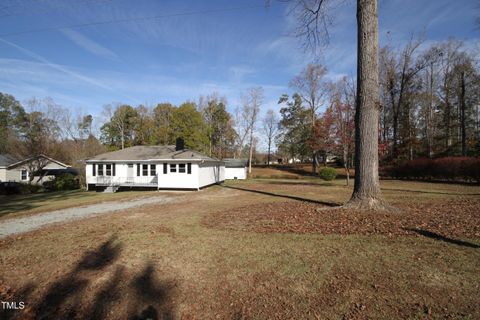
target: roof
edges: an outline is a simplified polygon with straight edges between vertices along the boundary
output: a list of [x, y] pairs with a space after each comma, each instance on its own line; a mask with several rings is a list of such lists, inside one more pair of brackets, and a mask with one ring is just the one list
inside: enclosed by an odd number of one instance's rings
[[222, 160], [225, 162], [225, 166], [226, 168], [233, 167], [246, 167], [246, 166], [248, 162], [246, 159], [240, 159], [226, 158]]
[[43, 154], [36, 156], [28, 158], [22, 159], [19, 158], [9, 154], [0, 154], [0, 167], [5, 167], [9, 168], [14, 167], [40, 157], [47, 159], [48, 161], [56, 163], [66, 168], [70, 168], [70, 166], [59, 161], [44, 155]]
[[210, 157], [195, 151], [187, 149], [176, 151], [174, 145], [169, 145], [167, 146], [135, 146], [116, 151], [106, 153], [87, 159], [87, 162], [102, 161], [125, 161], [170, 160], [200, 160], [219, 161], [218, 159]]
[[0, 154], [0, 167], [6, 167], [19, 161], [20, 161], [20, 159], [10, 154]]

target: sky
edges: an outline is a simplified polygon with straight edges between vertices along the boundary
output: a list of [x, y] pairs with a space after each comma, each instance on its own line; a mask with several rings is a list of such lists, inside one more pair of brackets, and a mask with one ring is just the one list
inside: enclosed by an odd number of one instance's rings
[[[267, 8], [264, 0], [175, 0], [0, 0], [0, 92], [11, 94], [22, 102], [34, 97], [40, 99], [49, 97], [59, 104], [81, 113], [100, 114], [103, 106], [110, 103], [144, 104], [152, 106], [162, 102], [168, 102], [178, 105], [186, 101], [198, 101], [199, 96], [216, 93], [227, 98], [230, 113], [241, 104], [241, 96], [248, 88], [262, 86], [265, 94], [262, 112], [270, 108], [278, 111], [277, 99], [284, 93], [293, 93], [288, 82], [308, 64], [315, 60], [325, 65], [329, 71], [328, 77], [333, 80], [344, 75], [355, 76], [356, 64], [356, 37], [355, 0], [336, 0], [337, 5], [331, 10], [330, 42], [317, 57], [303, 51], [291, 32], [295, 21], [289, 13], [288, 5], [280, 1], [271, 0]], [[379, 0], [379, 20], [380, 44], [400, 48], [415, 34], [422, 34], [427, 44], [453, 37], [465, 41], [466, 46], [475, 52], [480, 53], [480, 31], [475, 25], [475, 19], [480, 16], [480, 0]]]

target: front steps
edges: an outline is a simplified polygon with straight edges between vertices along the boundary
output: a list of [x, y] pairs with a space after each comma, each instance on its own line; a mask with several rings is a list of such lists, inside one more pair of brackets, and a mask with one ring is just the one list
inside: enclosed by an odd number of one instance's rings
[[102, 191], [105, 193], [114, 193], [121, 187], [117, 186], [108, 186]]

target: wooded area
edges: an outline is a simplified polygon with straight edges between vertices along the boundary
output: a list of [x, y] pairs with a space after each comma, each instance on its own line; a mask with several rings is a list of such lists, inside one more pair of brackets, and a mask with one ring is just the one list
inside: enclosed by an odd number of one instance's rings
[[[460, 41], [453, 39], [427, 46], [420, 40], [413, 39], [403, 49], [397, 50], [388, 46], [381, 48], [379, 69], [380, 85], [379, 150], [381, 163], [396, 163], [423, 157], [431, 158], [449, 156], [480, 156], [480, 74], [475, 58]], [[285, 95], [280, 100], [284, 108], [280, 109], [282, 134], [277, 139], [279, 152], [301, 160], [311, 159], [312, 153], [325, 160], [324, 154], [334, 154], [350, 165], [353, 160], [355, 84], [352, 79], [343, 78], [334, 83], [323, 80], [316, 90], [308, 90], [308, 97], [301, 93], [289, 97]], [[309, 101], [322, 99], [326, 110], [321, 113], [313, 113]], [[309, 82], [308, 69], [320, 68], [311, 64], [299, 76], [305, 84]], [[312, 121], [315, 121], [314, 131], [310, 130]]]

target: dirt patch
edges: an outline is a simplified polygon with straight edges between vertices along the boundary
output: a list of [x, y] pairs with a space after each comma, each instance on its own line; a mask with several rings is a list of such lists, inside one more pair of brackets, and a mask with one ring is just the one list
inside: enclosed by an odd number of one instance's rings
[[480, 214], [478, 210], [480, 206], [480, 199], [457, 199], [441, 203], [404, 204], [396, 205], [402, 209], [401, 213], [358, 212], [340, 209], [330, 210], [317, 210], [320, 206], [313, 203], [298, 201], [291, 201], [249, 205], [240, 207], [227, 211], [214, 213], [207, 216], [202, 221], [203, 225], [214, 228], [265, 233], [306, 233], [339, 234], [345, 235], [352, 234], [369, 235], [373, 234], [390, 235], [420, 235], [433, 237], [459, 237], [476, 238], [480, 237]]

